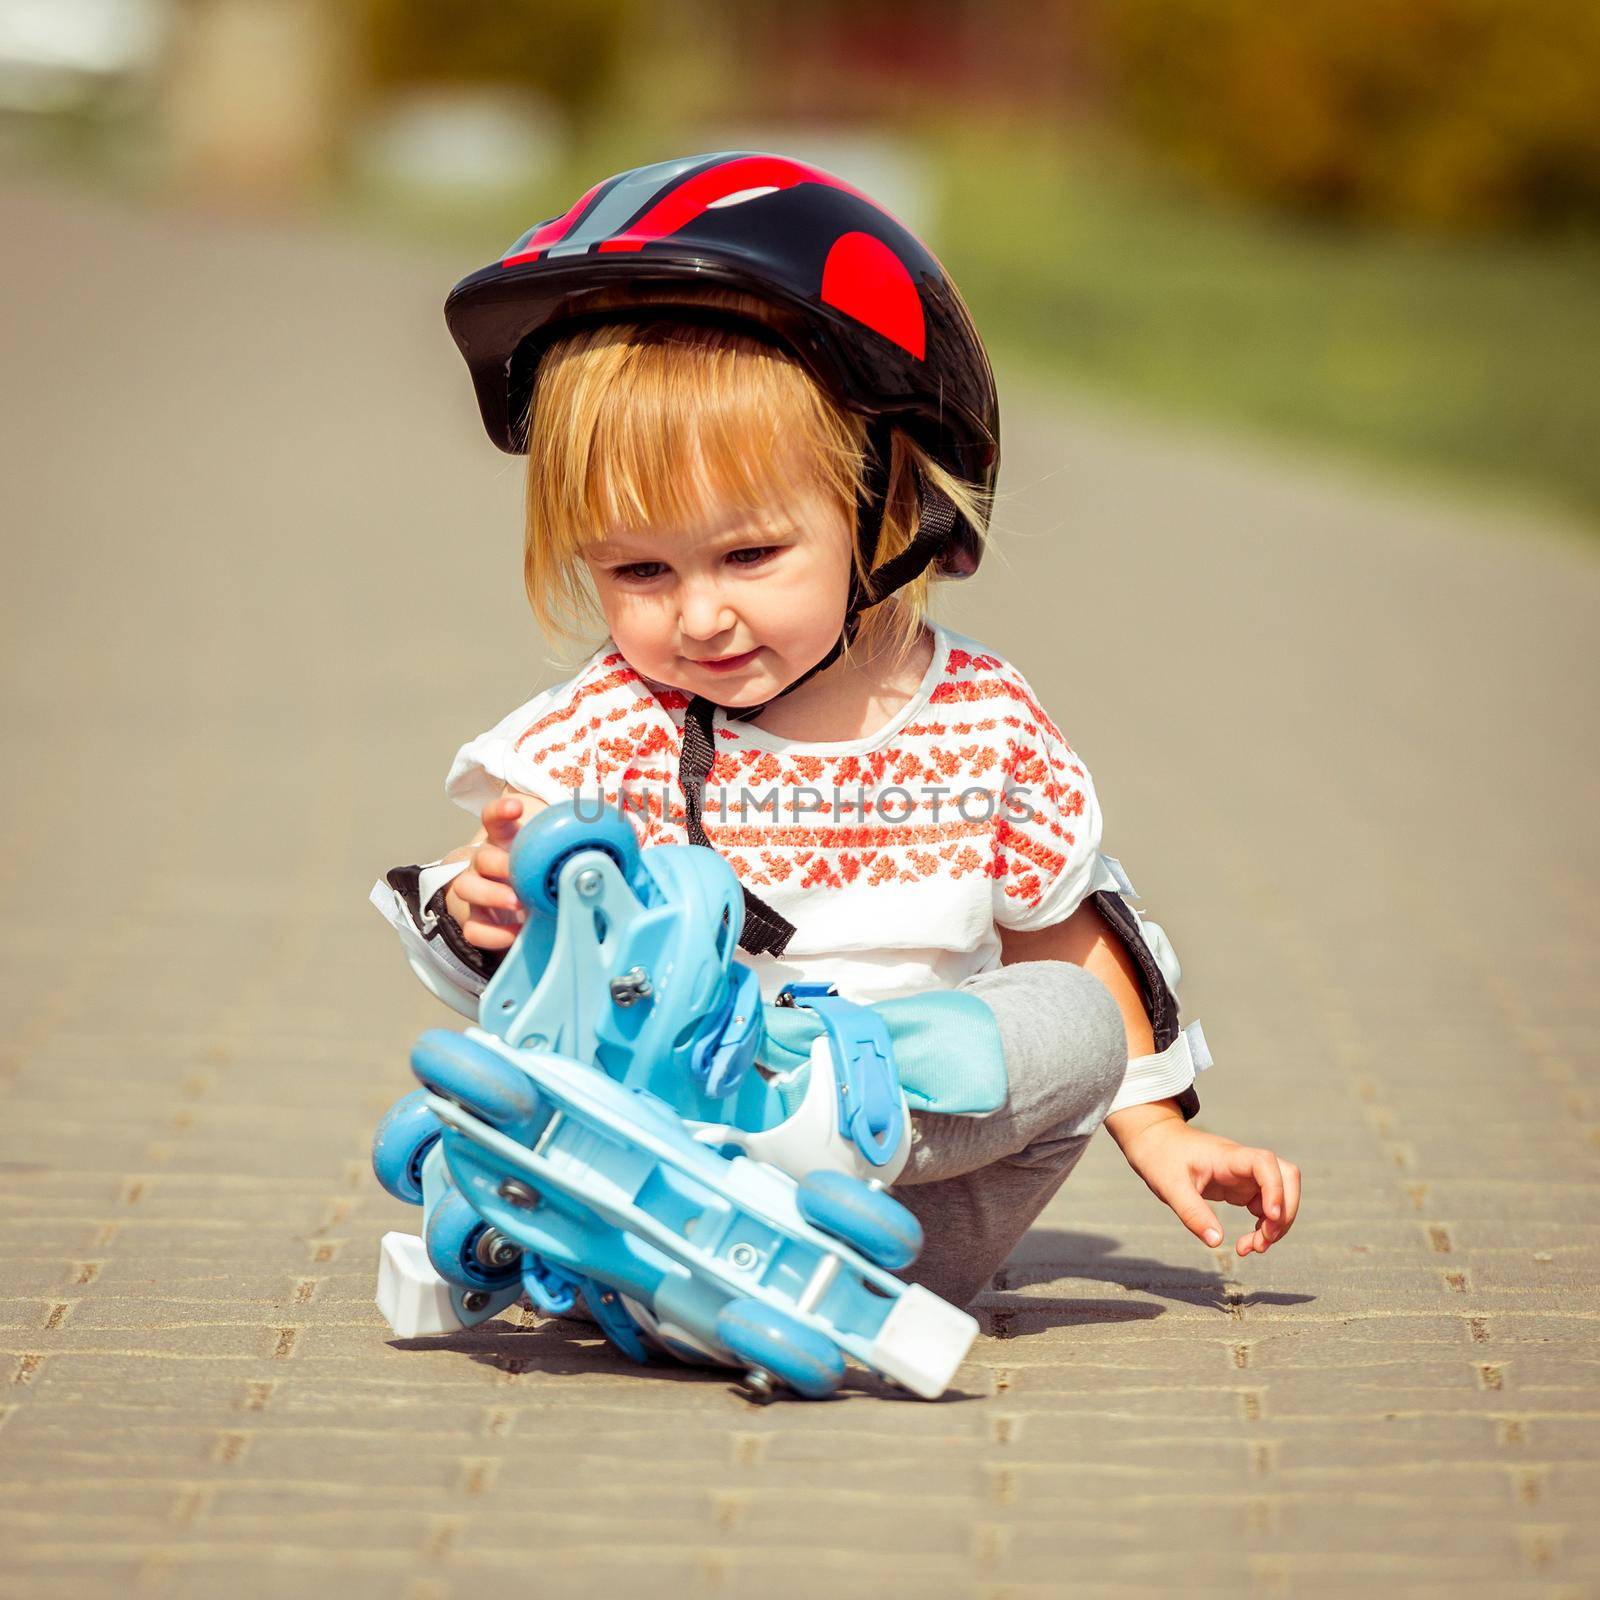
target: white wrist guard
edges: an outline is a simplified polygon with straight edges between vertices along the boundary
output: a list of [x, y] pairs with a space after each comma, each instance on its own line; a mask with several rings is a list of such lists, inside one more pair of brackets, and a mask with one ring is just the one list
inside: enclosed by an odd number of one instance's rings
[[449, 1006], [475, 1022], [478, 1017], [478, 1000], [499, 960], [496, 954], [468, 945], [445, 907], [445, 889], [470, 863], [462, 861], [393, 868], [375, 884], [369, 898], [400, 938], [408, 962], [422, 983]]

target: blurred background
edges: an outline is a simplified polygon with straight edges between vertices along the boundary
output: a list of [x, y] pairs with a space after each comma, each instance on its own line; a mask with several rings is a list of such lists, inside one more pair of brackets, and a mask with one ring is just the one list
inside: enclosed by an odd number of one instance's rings
[[953, 272], [1002, 362], [1172, 413], [1245, 426], [1541, 499], [1593, 522], [1600, 514], [1600, 6], [1582, 0], [1050, 0], [998, 5], [959, 0], [301, 0], [0, 0], [0, 150], [6, 163], [186, 205], [301, 213], [436, 248], [466, 271], [612, 170], [701, 148], [777, 148], [844, 171], [925, 233]]

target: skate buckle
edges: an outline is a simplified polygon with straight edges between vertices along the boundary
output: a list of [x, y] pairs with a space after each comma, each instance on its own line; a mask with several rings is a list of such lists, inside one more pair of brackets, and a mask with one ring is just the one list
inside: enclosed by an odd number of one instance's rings
[[795, 983], [784, 986], [774, 1001], [778, 1005], [803, 1007], [815, 1011], [827, 1034], [836, 1069], [841, 1132], [873, 1166], [886, 1166], [898, 1149], [903, 1132], [898, 1079], [894, 1070], [887, 1028], [877, 1012], [839, 997], [835, 985], [820, 983]]
[[579, 1285], [576, 1280], [537, 1254], [529, 1253], [524, 1258], [522, 1272], [522, 1285], [535, 1305], [547, 1315], [563, 1315], [571, 1310], [575, 1303]]

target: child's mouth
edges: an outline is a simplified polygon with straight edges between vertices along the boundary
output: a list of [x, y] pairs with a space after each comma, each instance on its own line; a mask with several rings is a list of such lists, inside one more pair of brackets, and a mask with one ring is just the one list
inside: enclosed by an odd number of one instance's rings
[[758, 648], [736, 656], [732, 656], [714, 660], [708, 659], [694, 659], [694, 665], [713, 672], [727, 672], [749, 664], [758, 653]]

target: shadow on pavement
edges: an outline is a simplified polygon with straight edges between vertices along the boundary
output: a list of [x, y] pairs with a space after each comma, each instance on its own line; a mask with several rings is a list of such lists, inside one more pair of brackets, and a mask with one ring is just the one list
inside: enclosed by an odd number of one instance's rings
[[[742, 1404], [758, 1407], [764, 1403], [744, 1393], [727, 1368], [654, 1360], [641, 1367], [621, 1355], [588, 1324], [552, 1317], [530, 1328], [496, 1318], [454, 1335], [386, 1341], [392, 1349], [407, 1351], [451, 1351], [512, 1376], [532, 1371], [549, 1376], [625, 1377], [637, 1381], [656, 1380], [721, 1387]], [[987, 1395], [951, 1387], [935, 1402], [923, 1401], [863, 1370], [851, 1366], [843, 1388], [829, 1399], [830, 1403], [848, 1399], [915, 1400], [919, 1404], [942, 1404], [985, 1399]]]
[[[1126, 1291], [1148, 1293], [1170, 1301], [1225, 1311], [1264, 1305], [1300, 1305], [1317, 1299], [1314, 1294], [1257, 1290], [1242, 1292], [1214, 1269], [1190, 1268], [1140, 1256], [1118, 1256], [1119, 1242], [1110, 1236], [1035, 1227], [1026, 1237], [1009, 1264], [997, 1275], [991, 1295], [1069, 1279], [1116, 1284]], [[1023, 1305], [999, 1308], [998, 1314], [1037, 1325], [1053, 1308], [1061, 1312], [1049, 1326], [1081, 1322], [1116, 1322], [1164, 1314], [1161, 1308], [1144, 1303], [1144, 1311], [1120, 1302], [1067, 1300], [1055, 1302], [1031, 1297]]]

